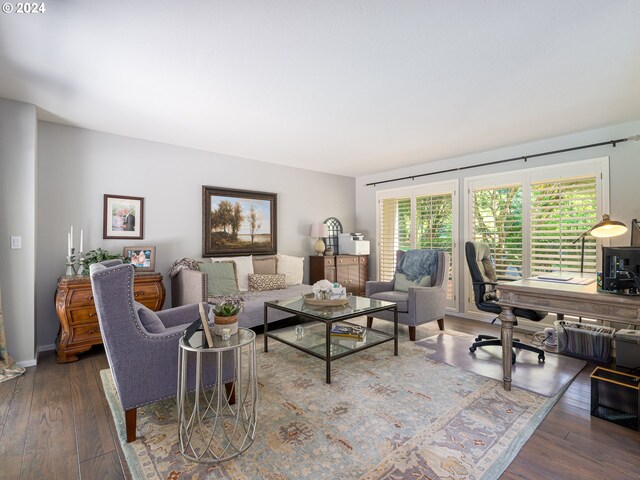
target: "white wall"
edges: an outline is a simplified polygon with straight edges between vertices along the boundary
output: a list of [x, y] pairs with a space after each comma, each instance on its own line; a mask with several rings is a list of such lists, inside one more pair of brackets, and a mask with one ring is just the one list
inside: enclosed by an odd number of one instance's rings
[[[441, 174], [367, 187], [365, 184], [389, 179], [438, 171], [560, 149], [618, 139], [640, 134], [640, 121], [595, 130], [478, 153], [381, 173], [356, 178], [356, 221], [359, 230], [373, 240], [376, 234], [376, 191], [407, 186], [411, 186], [452, 179], [459, 179], [459, 189], [460, 193], [459, 206], [458, 271], [459, 278], [464, 278], [464, 233], [464, 211], [467, 201], [464, 189], [464, 179], [473, 176], [600, 157], [610, 157], [610, 214], [612, 218], [622, 221], [629, 227], [631, 219], [640, 217], [640, 141], [619, 143], [616, 147], [608, 146], [587, 149], [531, 159], [526, 162], [520, 161]], [[377, 252], [373, 242], [370, 263], [370, 275], [373, 280], [377, 274]], [[611, 245], [630, 245], [630, 232], [623, 236], [611, 239]], [[458, 298], [461, 312], [463, 304], [464, 296], [461, 291]]]
[[[0, 283], [8, 351], [22, 366], [32, 365], [35, 357], [35, 323], [34, 308], [35, 290], [36, 194], [36, 149], [37, 123], [35, 106], [0, 98]], [[22, 249], [10, 249], [10, 236], [20, 236], [22, 240]]]
[[[207, 185], [278, 193], [278, 248], [281, 253], [306, 257], [314, 253], [309, 233], [311, 223], [334, 216], [340, 219], [347, 232], [355, 229], [355, 187], [353, 178], [313, 172], [261, 162], [107, 134], [40, 121], [38, 128], [38, 251], [39, 265], [37, 279], [37, 316], [38, 346], [54, 344], [59, 324], [55, 313], [53, 299], [58, 277], [65, 272], [66, 233], [73, 223], [75, 232], [84, 229], [86, 250], [101, 247], [120, 254], [124, 245], [156, 245], [156, 270], [164, 275], [167, 292], [165, 307], [170, 306], [170, 284], [167, 273], [171, 262], [182, 257], [201, 257], [202, 243], [202, 186]], [[144, 240], [103, 240], [103, 194], [114, 194], [144, 197]], [[305, 281], [308, 281], [308, 265], [305, 265]]]

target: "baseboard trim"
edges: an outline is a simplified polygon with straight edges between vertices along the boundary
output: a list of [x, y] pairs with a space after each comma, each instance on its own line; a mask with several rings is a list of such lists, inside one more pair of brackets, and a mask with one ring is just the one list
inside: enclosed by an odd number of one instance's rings
[[37, 354], [39, 354], [42, 352], [50, 351], [55, 350], [56, 346], [55, 344], [51, 344], [47, 345], [37, 346]]
[[33, 360], [19, 361], [16, 362], [17, 365], [24, 368], [32, 367], [37, 365], [37, 361], [38, 360], [34, 359]]

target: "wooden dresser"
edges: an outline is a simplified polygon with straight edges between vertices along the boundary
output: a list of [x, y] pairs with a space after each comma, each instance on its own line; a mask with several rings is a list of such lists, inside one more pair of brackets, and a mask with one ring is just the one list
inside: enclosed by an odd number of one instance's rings
[[312, 284], [322, 279], [326, 279], [332, 282], [337, 282], [346, 288], [346, 290], [354, 295], [365, 296], [365, 285], [368, 278], [368, 255], [338, 255], [336, 256], [310, 256], [310, 283]]
[[[61, 276], [58, 282], [55, 298], [56, 311], [60, 322], [60, 327], [56, 343], [58, 364], [78, 361], [77, 354], [86, 351], [94, 345], [102, 344], [102, 340], [96, 312], [90, 280], [89, 276]], [[161, 310], [166, 296], [165, 288], [162, 282], [163, 278], [160, 273], [150, 272], [140, 272], [135, 275], [133, 288], [135, 300], [155, 311]]]

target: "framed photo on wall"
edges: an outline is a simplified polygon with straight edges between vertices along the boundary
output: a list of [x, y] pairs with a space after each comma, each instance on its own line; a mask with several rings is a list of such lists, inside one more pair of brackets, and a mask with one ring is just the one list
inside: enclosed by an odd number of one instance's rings
[[154, 271], [155, 267], [155, 260], [156, 246], [127, 246], [123, 248], [123, 257], [128, 258], [130, 262], [135, 268], [136, 271]]
[[105, 194], [104, 199], [103, 228], [103, 239], [143, 239], [144, 213], [144, 198], [140, 197], [124, 196]]
[[272, 193], [222, 188], [203, 185], [203, 256], [208, 257], [259, 254], [257, 255], [268, 255], [277, 253], [277, 194]]

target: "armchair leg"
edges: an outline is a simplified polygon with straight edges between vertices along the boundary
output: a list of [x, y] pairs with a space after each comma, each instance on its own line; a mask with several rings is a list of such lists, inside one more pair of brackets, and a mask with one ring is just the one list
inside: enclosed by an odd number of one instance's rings
[[235, 393], [234, 382], [230, 382], [225, 384], [225, 389], [228, 400], [230, 405], [234, 405], [236, 402], [235, 397]]
[[443, 331], [444, 329], [444, 318], [440, 318], [442, 319], [438, 319], [437, 321], [439, 328], [439, 330]]
[[373, 317], [369, 316], [367, 316], [367, 328], [372, 328], [373, 322]]
[[409, 326], [409, 335], [410, 341], [416, 341], [416, 327], [414, 326]]
[[125, 411], [125, 420], [126, 430], [127, 444], [136, 440], [136, 431], [137, 409], [133, 408]]

